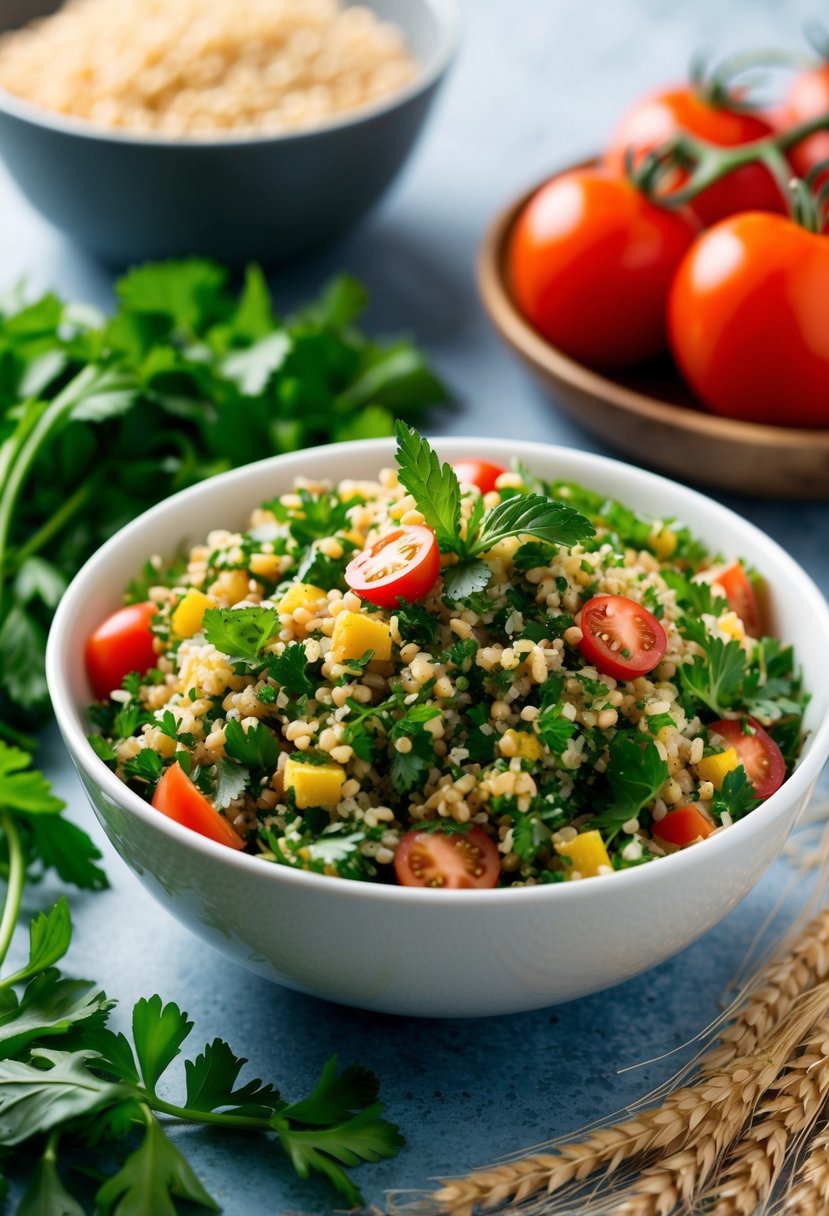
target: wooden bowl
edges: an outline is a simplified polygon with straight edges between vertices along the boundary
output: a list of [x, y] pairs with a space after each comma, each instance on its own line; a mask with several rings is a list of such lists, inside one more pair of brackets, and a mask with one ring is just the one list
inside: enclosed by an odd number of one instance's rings
[[681, 379], [669, 356], [654, 364], [608, 376], [591, 370], [570, 358], [547, 341], [523, 318], [511, 296], [507, 268], [507, 253], [513, 226], [534, 189], [499, 215], [489, 229], [479, 252], [478, 283], [484, 306], [498, 333], [526, 364], [553, 397], [556, 404], [578, 422], [641, 463], [663, 469], [683, 481], [701, 482], [722, 489], [755, 495], [809, 499], [829, 499], [829, 430], [776, 427], [728, 419], [706, 412]]

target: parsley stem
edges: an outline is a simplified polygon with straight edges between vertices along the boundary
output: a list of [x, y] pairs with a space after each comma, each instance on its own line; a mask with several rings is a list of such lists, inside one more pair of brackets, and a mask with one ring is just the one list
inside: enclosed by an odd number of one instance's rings
[[80, 486], [42, 526], [25, 543], [15, 550], [13, 564], [10, 560], [8, 564], [18, 570], [27, 558], [39, 552], [65, 525], [77, 512], [85, 506], [90, 497], [95, 484], [94, 479], [89, 479]]
[[263, 1131], [273, 1131], [270, 1118], [224, 1114], [178, 1106], [164, 1101], [142, 1090], [153, 1111], [171, 1116], [183, 1121], [237, 1128], [257, 1129]]
[[0, 924], [0, 966], [6, 958], [19, 916], [25, 876], [25, 861], [21, 842], [13, 817], [7, 809], [0, 812], [0, 828], [6, 837], [9, 859], [8, 884]]

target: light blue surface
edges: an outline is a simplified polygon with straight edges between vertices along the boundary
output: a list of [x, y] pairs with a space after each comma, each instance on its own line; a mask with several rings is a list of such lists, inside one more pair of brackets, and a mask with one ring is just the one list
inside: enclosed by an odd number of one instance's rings
[[[618, 1069], [686, 1042], [716, 1014], [722, 994], [759, 928], [793, 877], [783, 861], [721, 926], [669, 963], [619, 988], [554, 1010], [484, 1022], [411, 1022], [331, 1006], [272, 987], [219, 957], [162, 913], [105, 844], [55, 738], [47, 744], [46, 766], [74, 816], [102, 842], [114, 888], [107, 894], [73, 898], [77, 936], [68, 964], [74, 974], [93, 976], [127, 1008], [136, 997], [156, 991], [183, 1004], [195, 1020], [194, 1047], [219, 1034], [250, 1060], [258, 1075], [281, 1082], [287, 1095], [300, 1093], [332, 1051], [378, 1070], [389, 1112], [409, 1138], [397, 1160], [359, 1172], [369, 1200], [382, 1204], [384, 1188], [422, 1188], [430, 1177], [458, 1171], [573, 1128], [631, 1102], [672, 1069], [668, 1062], [620, 1075]], [[476, 299], [472, 265], [483, 227], [495, 210], [546, 172], [596, 149], [619, 108], [641, 89], [680, 76], [691, 51], [697, 47], [797, 46], [799, 26], [815, 7], [803, 1], [705, 0], [682, 6], [656, 0], [607, 0], [601, 5], [564, 0], [467, 0], [465, 47], [414, 162], [385, 206], [348, 243], [318, 262], [283, 275], [276, 288], [285, 306], [313, 291], [325, 276], [344, 266], [367, 282], [372, 292], [371, 325], [380, 332], [414, 331], [463, 402], [440, 428], [446, 432], [518, 435], [605, 451], [591, 437], [558, 415], [493, 336]], [[261, 1143], [187, 1131], [182, 1138], [193, 1164], [228, 1216], [289, 1212], [315, 1216], [332, 1210], [325, 1188], [297, 1183], [283, 1161]], [[109, 300], [110, 278], [53, 235], [0, 177], [0, 278], [6, 282], [26, 273], [34, 288], [48, 287], [104, 305]], [[776, 537], [829, 592], [829, 506], [730, 499], [726, 501]], [[46, 905], [51, 891], [33, 892], [31, 910]]]

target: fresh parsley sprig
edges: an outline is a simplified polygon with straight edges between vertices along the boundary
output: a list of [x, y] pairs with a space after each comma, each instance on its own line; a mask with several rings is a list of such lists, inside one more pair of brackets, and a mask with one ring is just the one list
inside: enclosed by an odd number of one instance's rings
[[442, 552], [455, 554], [459, 562], [443, 571], [446, 595], [454, 599], [463, 599], [485, 587], [490, 577], [489, 567], [480, 558], [502, 540], [518, 536], [529, 537], [542, 544], [572, 546], [595, 535], [595, 528], [584, 515], [563, 503], [536, 492], [511, 497], [484, 511], [482, 499], [477, 499], [467, 523], [465, 537], [461, 533], [461, 490], [457, 476], [450, 465], [441, 461], [426, 439], [401, 419], [396, 424], [398, 477], [401, 483], [412, 496], [427, 525], [434, 531]]

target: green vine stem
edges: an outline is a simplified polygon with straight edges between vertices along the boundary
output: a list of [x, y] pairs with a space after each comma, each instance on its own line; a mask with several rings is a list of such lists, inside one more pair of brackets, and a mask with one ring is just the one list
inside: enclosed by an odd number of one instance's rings
[[741, 84], [736, 83], [737, 78], [749, 72], [770, 68], [801, 68], [814, 65], [814, 58], [800, 53], [768, 49], [763, 51], [736, 54], [727, 57], [712, 67], [704, 55], [695, 56], [691, 62], [689, 75], [694, 92], [702, 100], [714, 108], [727, 108], [735, 112], [748, 113], [760, 108], [761, 102], [753, 99], [747, 95], [750, 89], [762, 83], [762, 77], [746, 80]]

